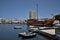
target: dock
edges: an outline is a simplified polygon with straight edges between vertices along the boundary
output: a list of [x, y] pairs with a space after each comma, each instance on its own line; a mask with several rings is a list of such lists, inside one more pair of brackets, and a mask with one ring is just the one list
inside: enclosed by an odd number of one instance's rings
[[46, 30], [40, 30], [40, 32], [43, 32], [51, 35], [55, 35], [55, 29], [48, 29]]
[[41, 34], [52, 39], [56, 39], [55, 30], [56, 29], [47, 29], [45, 30], [41, 30], [40, 29], [39, 34]]

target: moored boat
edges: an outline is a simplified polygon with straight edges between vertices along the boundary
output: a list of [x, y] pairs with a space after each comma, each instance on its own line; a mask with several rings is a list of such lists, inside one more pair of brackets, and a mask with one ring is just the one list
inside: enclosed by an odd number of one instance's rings
[[40, 20], [34, 19], [29, 19], [27, 20], [27, 24], [30, 25], [41, 26], [53, 26], [53, 25], [55, 18], [54, 16], [53, 18]]
[[20, 34], [19, 32], [19, 37], [25, 38], [29, 38], [36, 37], [36, 33], [28, 32], [29, 33], [25, 32], [21, 32]]
[[54, 25], [58, 27], [59, 25], [60, 27], [60, 23], [58, 23]]
[[39, 31], [39, 29], [37, 28], [30, 28], [29, 31], [31, 32], [38, 33]]
[[36, 27], [34, 26], [30, 26], [32, 25], [28, 26], [31, 28]]
[[14, 29], [22, 29], [23, 26], [15, 26]]

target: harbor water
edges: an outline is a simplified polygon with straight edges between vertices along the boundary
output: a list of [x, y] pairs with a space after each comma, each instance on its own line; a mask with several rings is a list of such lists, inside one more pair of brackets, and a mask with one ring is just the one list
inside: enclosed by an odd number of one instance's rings
[[[22, 32], [27, 32], [28, 31], [27, 28], [28, 26], [25, 24], [0, 24], [0, 40], [49, 40], [49, 39], [41, 35], [36, 34], [38, 35], [37, 36], [33, 38], [25, 39], [18, 36], [19, 33]], [[23, 25], [23, 28], [21, 29], [14, 29], [15, 26], [20, 26], [18, 25]]]

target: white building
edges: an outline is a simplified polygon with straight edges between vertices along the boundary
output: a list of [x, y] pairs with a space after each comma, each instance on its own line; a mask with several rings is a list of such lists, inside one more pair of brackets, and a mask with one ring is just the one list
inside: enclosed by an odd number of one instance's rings
[[15, 18], [14, 20], [13, 18], [12, 23], [18, 23], [18, 22]]
[[11, 23], [11, 19], [7, 18], [2, 18], [2, 23]]
[[21, 18], [20, 21], [20, 23], [25, 23], [25, 19]]
[[34, 11], [30, 11], [29, 14], [29, 19], [37, 19], [36, 12]]
[[2, 23], [2, 18], [0, 18], [0, 23]]

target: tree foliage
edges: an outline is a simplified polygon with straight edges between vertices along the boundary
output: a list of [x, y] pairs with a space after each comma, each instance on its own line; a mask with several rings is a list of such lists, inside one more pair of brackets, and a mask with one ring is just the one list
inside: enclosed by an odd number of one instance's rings
[[55, 14], [55, 19], [60, 21], [60, 14], [56, 15]]

